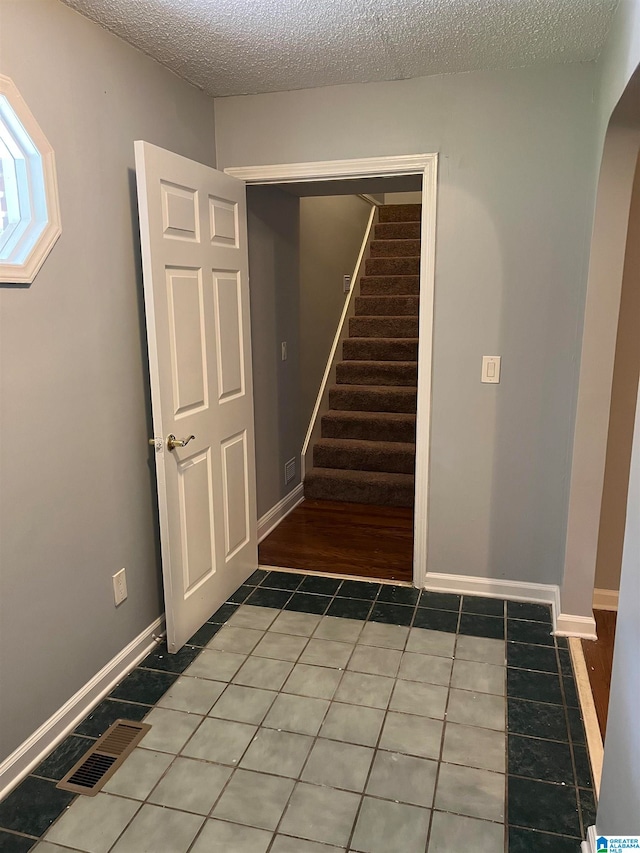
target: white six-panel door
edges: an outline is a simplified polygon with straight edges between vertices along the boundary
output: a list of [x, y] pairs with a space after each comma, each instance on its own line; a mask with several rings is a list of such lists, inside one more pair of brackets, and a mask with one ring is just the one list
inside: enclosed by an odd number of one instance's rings
[[[257, 567], [257, 537], [253, 398], [251, 365], [245, 185], [242, 181], [139, 140], [135, 147], [159, 507], [168, 649], [175, 653], [242, 581]], [[185, 446], [169, 449], [168, 436], [173, 435], [179, 442], [194, 436]]]

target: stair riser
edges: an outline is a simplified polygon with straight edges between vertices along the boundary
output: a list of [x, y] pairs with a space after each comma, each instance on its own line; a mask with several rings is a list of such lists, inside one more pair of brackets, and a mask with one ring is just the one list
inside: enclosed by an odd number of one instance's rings
[[390, 486], [386, 484], [372, 484], [352, 483], [346, 480], [338, 483], [333, 479], [327, 480], [319, 476], [305, 479], [304, 488], [305, 498], [309, 500], [326, 500], [370, 504], [384, 506], [413, 507], [414, 489], [410, 486]]
[[417, 383], [417, 363], [371, 362], [359, 363], [351, 361], [344, 361], [337, 364], [336, 369], [336, 384], [355, 385], [368, 385], [411, 386], [415, 387]]
[[352, 317], [349, 321], [349, 331], [350, 337], [400, 338], [418, 338], [418, 317]]
[[377, 361], [416, 361], [418, 356], [418, 340], [400, 339], [350, 338], [343, 341], [343, 351], [342, 356], [344, 360]]
[[421, 235], [421, 226], [420, 222], [402, 222], [398, 223], [378, 223], [375, 227], [374, 233], [375, 239], [414, 239], [419, 240]]
[[362, 296], [356, 297], [355, 304], [355, 312], [356, 316], [417, 316], [419, 313], [419, 297], [415, 296]]
[[358, 420], [345, 417], [324, 415], [322, 419], [321, 426], [321, 434], [323, 438], [351, 439], [355, 440], [380, 441], [415, 442], [416, 429], [415, 418], [411, 418], [392, 420]]
[[397, 240], [374, 240], [371, 244], [371, 257], [376, 258], [385, 258], [398, 257], [402, 258], [420, 256], [420, 240], [402, 239]]
[[367, 276], [410, 275], [418, 275], [420, 270], [420, 256], [412, 257], [390, 258], [386, 257], [370, 258], [365, 261], [365, 271]]
[[421, 204], [411, 204], [409, 205], [384, 205], [379, 208], [379, 222], [383, 223], [394, 222], [394, 223], [412, 221], [419, 222], [421, 218]]
[[364, 386], [336, 386], [329, 391], [329, 408], [341, 411], [416, 413], [416, 406], [417, 390], [408, 388], [398, 391], [384, 391], [372, 390]]
[[415, 453], [403, 451], [388, 451], [373, 453], [356, 448], [347, 450], [343, 449], [329, 448], [322, 445], [315, 445], [313, 455], [313, 463], [315, 467], [351, 470], [362, 470], [379, 472], [413, 474], [415, 467]]
[[360, 280], [360, 290], [361, 296], [405, 295], [419, 295], [419, 276], [408, 275], [406, 276], [378, 276], [362, 277]]

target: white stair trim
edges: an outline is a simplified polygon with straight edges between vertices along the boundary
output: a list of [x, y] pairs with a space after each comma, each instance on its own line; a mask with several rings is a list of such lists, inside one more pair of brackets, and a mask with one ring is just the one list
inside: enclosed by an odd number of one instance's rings
[[113, 658], [25, 741], [0, 764], [0, 800], [40, 763], [78, 724], [101, 699], [156, 646], [159, 636], [164, 632], [164, 615], [157, 619], [135, 638]]
[[349, 321], [355, 314], [355, 299], [360, 293], [360, 271], [364, 262], [369, 255], [374, 233], [374, 226], [377, 221], [377, 208], [372, 206], [360, 249], [351, 278], [352, 285], [345, 301], [328, 358], [301, 451], [301, 473], [303, 481], [307, 471], [314, 465], [307, 465], [307, 457], [312, 454], [314, 445], [321, 435], [321, 418], [329, 409], [329, 386], [335, 383], [336, 367], [341, 355], [342, 350], [341, 345], [349, 335]]
[[280, 523], [280, 522], [302, 502], [304, 498], [303, 489], [303, 483], [301, 483], [263, 515], [258, 521], [257, 536], [258, 534], [258, 543], [262, 542]]

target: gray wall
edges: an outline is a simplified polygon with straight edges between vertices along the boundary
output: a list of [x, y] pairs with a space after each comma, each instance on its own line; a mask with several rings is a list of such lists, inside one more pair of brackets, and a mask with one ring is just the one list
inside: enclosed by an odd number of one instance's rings
[[[598, 833], [640, 835], [640, 730], [637, 723], [640, 698], [640, 667], [637, 660], [640, 640], [640, 394], [638, 394], [627, 507], [627, 516], [620, 586], [620, 601], [617, 622], [609, 711], [597, 821]], [[624, 119], [638, 130], [640, 126], [637, 95], [638, 75], [636, 70], [640, 61], [640, 0], [621, 0], [612, 25], [607, 46], [603, 56], [599, 103], [603, 133], [614, 108], [625, 89], [629, 90], [631, 109]], [[634, 317], [636, 337], [638, 333], [638, 317]], [[628, 86], [635, 71], [634, 83]]]
[[[437, 241], [429, 571], [559, 584], [562, 578], [571, 451], [588, 245], [594, 199], [596, 143], [593, 91], [596, 81], [594, 65], [582, 64], [425, 78], [216, 100], [216, 140], [220, 166], [278, 163], [440, 151]], [[480, 384], [481, 355], [503, 355], [502, 383], [497, 386]]]
[[[247, 191], [253, 371], [256, 447], [257, 504], [259, 519], [300, 482], [300, 455], [304, 426], [300, 415], [299, 384], [299, 199], [275, 187], [248, 187]], [[285, 487], [284, 466], [287, 461], [296, 457], [297, 478]], [[284, 340], [288, 345], [288, 360], [281, 361], [281, 344]]]
[[640, 336], [638, 326], [640, 315], [640, 167], [637, 160], [630, 207], [618, 318], [604, 478], [602, 494], [595, 575], [596, 589], [619, 590], [625, 526], [627, 496], [637, 390], [640, 373]]
[[[0, 420], [2, 436], [0, 464], [0, 702], [0, 760], [6, 756], [162, 612], [153, 464], [146, 441], [151, 432], [133, 168], [133, 141], [141, 138], [213, 166], [213, 102], [140, 53], [55, 0], [0, 0], [0, 72], [12, 77], [55, 150], [63, 233], [31, 287], [0, 287]], [[115, 610], [111, 574], [125, 566], [127, 571], [129, 599]]]
[[640, 835], [640, 728], [638, 724], [638, 709], [640, 702], [640, 666], [638, 662], [638, 650], [640, 646], [640, 517], [640, 404], [636, 413], [634, 441], [628, 498], [628, 507], [612, 678], [602, 776], [596, 825], [599, 834], [624, 835]]
[[300, 408], [304, 440], [346, 297], [343, 291], [343, 275], [353, 273], [371, 211], [371, 204], [355, 195], [300, 198]]

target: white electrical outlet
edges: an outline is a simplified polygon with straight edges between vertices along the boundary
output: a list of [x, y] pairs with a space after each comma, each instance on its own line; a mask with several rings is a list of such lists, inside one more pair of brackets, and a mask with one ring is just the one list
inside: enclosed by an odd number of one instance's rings
[[285, 341], [281, 343], [281, 360], [286, 362], [287, 358], [287, 342]]
[[117, 606], [123, 602], [127, 597], [126, 569], [123, 568], [112, 576], [114, 592], [115, 605]]

